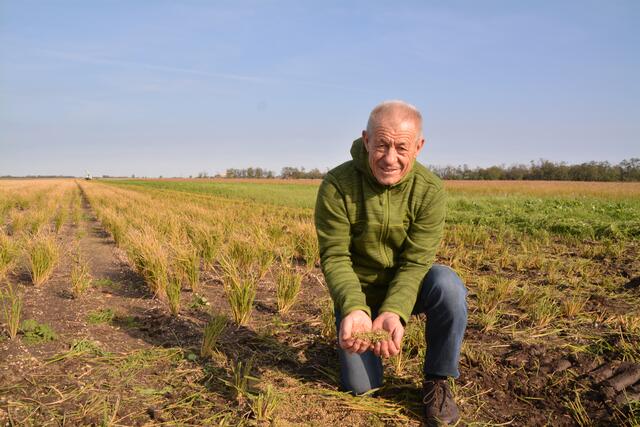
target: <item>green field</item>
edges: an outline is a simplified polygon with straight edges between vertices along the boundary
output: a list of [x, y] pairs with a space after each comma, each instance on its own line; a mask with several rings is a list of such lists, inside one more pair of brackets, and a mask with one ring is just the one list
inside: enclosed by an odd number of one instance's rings
[[[534, 235], [546, 234], [573, 237], [581, 239], [609, 239], [617, 241], [640, 237], [640, 196], [631, 194], [626, 198], [614, 200], [590, 195], [554, 195], [498, 194], [490, 195], [478, 194], [477, 190], [482, 184], [473, 183], [466, 189], [451, 190], [447, 206], [447, 224], [481, 225], [493, 229], [509, 228], [516, 231]], [[120, 186], [138, 186], [147, 189], [169, 190], [209, 195], [233, 199], [242, 199], [260, 203], [313, 209], [318, 188], [318, 184], [302, 184], [218, 182], [131, 180], [109, 181]]]

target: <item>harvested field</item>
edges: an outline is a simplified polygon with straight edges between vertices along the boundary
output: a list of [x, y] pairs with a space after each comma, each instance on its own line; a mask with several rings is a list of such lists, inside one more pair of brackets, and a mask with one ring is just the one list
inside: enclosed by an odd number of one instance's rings
[[[238, 182], [200, 180], [28, 181], [0, 180], [0, 288], [3, 294], [0, 329], [0, 422], [10, 425], [404, 425], [420, 426], [421, 363], [426, 350], [422, 335], [425, 318], [415, 318], [409, 323], [401, 356], [385, 361], [385, 385], [373, 395], [356, 398], [340, 392], [331, 303], [319, 268], [312, 209], [318, 183]], [[437, 261], [455, 268], [469, 288], [469, 323], [461, 357], [461, 376], [453, 387], [464, 418], [460, 425], [640, 425], [640, 186], [629, 184], [449, 182], [448, 223]], [[55, 242], [56, 256], [34, 249], [39, 241]], [[34, 281], [34, 272], [45, 270], [44, 282]]]

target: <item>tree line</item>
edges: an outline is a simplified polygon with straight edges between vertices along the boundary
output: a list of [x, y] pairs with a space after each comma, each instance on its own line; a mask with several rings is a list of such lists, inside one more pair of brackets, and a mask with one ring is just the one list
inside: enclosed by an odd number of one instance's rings
[[[606, 161], [602, 162], [594, 161], [579, 164], [569, 165], [564, 162], [554, 162], [542, 159], [536, 162], [532, 161], [529, 165], [521, 164], [493, 166], [483, 168], [479, 167], [471, 168], [466, 165], [458, 166], [429, 166], [430, 170], [443, 179], [450, 180], [546, 180], [569, 181], [640, 181], [640, 158], [631, 158], [614, 165]], [[243, 169], [227, 168], [225, 175], [216, 175], [216, 177], [237, 178], [262, 178], [301, 179], [322, 179], [326, 173], [316, 168], [306, 171], [304, 167], [284, 167], [279, 175], [269, 170], [258, 167], [250, 167]], [[202, 172], [197, 175], [198, 178], [210, 178], [206, 172]]]
[[542, 159], [537, 162], [532, 162], [528, 165], [519, 164], [508, 166], [493, 166], [485, 168], [470, 168], [466, 165], [460, 166], [447, 166], [443, 167], [433, 166], [429, 168], [440, 177], [449, 180], [547, 180], [570, 181], [640, 181], [640, 158], [632, 158], [616, 164], [611, 164], [607, 161], [601, 162], [594, 161], [572, 165], [561, 162], [557, 163]]
[[[257, 167], [249, 167], [242, 169], [230, 168], [226, 170], [224, 177], [227, 178], [264, 178], [268, 179], [272, 178], [295, 179], [320, 179], [324, 177], [325, 173], [316, 168], [307, 171], [304, 167], [299, 168], [293, 167], [286, 167], [282, 168], [280, 175], [276, 175], [273, 171]], [[200, 172], [197, 176], [197, 178], [209, 178], [209, 175], [205, 172]], [[215, 177], [223, 177], [218, 175]]]

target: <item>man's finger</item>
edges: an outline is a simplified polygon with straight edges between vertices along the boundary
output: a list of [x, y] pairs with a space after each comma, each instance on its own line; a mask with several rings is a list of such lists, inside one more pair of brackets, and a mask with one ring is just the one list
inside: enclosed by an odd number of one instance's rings
[[346, 341], [350, 339], [351, 338], [352, 330], [352, 322], [346, 319], [341, 322], [340, 329], [340, 338], [342, 341]]
[[390, 356], [394, 356], [400, 353], [400, 349], [396, 347], [394, 342], [391, 340], [389, 340], [389, 352]]
[[390, 339], [386, 342], [388, 343], [389, 352], [393, 355], [398, 353], [399, 352], [399, 348], [396, 344], [396, 342], [394, 339]]
[[355, 342], [353, 339], [347, 339], [349, 340], [341, 341], [340, 346], [342, 349], [353, 352], [353, 349]]
[[381, 346], [380, 342], [376, 342], [373, 347], [373, 351], [376, 356], [380, 356], [380, 350]]
[[384, 340], [380, 342], [380, 352], [381, 356], [386, 358], [389, 357], [389, 352], [388, 341], [386, 340]]
[[354, 340], [350, 338], [346, 339], [343, 339], [341, 334], [339, 341], [339, 346], [344, 349], [348, 349], [352, 347], [354, 343]]
[[394, 343], [398, 351], [402, 350], [401, 349], [402, 341], [404, 333], [404, 329], [402, 328], [398, 328], [393, 331], [392, 336], [393, 343]]

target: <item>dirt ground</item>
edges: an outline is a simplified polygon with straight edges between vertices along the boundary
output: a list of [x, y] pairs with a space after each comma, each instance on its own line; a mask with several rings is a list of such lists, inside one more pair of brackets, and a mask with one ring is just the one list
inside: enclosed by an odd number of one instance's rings
[[[259, 288], [250, 327], [228, 326], [220, 340], [219, 351], [210, 363], [198, 357], [203, 328], [211, 309], [229, 314], [221, 282], [215, 273], [203, 274], [201, 294], [208, 303], [196, 299], [190, 291], [183, 290], [183, 307], [179, 317], [171, 316], [165, 304], [148, 293], [141, 277], [133, 269], [86, 205], [82, 224], [66, 226], [60, 238], [65, 251], [52, 279], [39, 288], [31, 285], [27, 272], [17, 271], [9, 278], [24, 290], [23, 319], [34, 319], [53, 328], [58, 338], [37, 344], [5, 338], [0, 342], [0, 422], [9, 425], [220, 425], [255, 424], [245, 401], [228, 392], [229, 367], [238, 361], [252, 360], [252, 374], [263, 384], [273, 384], [282, 394], [274, 425], [420, 425], [420, 370], [408, 369], [401, 373], [387, 364], [386, 384], [375, 397], [354, 398], [338, 393], [336, 352], [331, 339], [322, 335], [322, 303], [329, 297], [319, 281], [319, 269], [306, 277], [297, 306], [286, 316], [278, 316], [272, 279]], [[469, 349], [481, 349], [476, 359], [468, 349], [461, 361], [461, 376], [455, 383], [456, 396], [463, 412], [463, 425], [566, 426], [581, 425], [575, 413], [583, 412], [587, 417], [583, 424], [614, 425], [629, 419], [624, 404], [640, 397], [640, 365], [621, 358], [619, 352], [611, 350], [625, 335], [603, 335], [599, 323], [582, 325], [585, 337], [591, 329], [594, 337], [608, 337], [602, 342], [585, 340], [584, 345], [599, 344], [603, 349], [595, 357], [593, 352], [572, 352], [555, 345], [553, 336], [506, 338], [504, 334], [483, 332], [478, 325], [470, 324], [464, 340]], [[71, 243], [77, 235], [82, 253], [87, 254], [94, 283], [86, 294], [76, 299], [70, 293]], [[623, 289], [640, 298], [640, 280], [632, 268]], [[110, 308], [114, 316], [107, 322], [89, 322], [91, 315]], [[617, 299], [611, 308], [623, 313], [633, 307]]]

